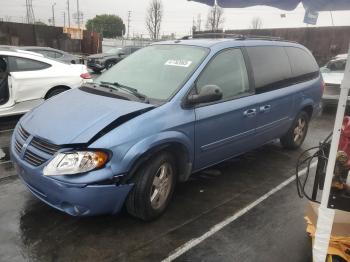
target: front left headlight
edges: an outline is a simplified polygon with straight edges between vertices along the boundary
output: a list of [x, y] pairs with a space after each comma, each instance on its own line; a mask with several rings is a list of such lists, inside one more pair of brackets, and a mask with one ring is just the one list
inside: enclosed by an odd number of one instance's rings
[[71, 152], [66, 152], [57, 154], [49, 163], [44, 169], [43, 172], [44, 176], [70, 175], [87, 172], [96, 169], [103, 167], [106, 163], [108, 161], [109, 157], [108, 153], [101, 151], [75, 151]]

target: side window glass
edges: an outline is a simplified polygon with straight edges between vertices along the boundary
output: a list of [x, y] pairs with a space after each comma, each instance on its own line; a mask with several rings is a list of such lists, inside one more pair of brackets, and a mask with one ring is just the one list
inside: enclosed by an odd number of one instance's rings
[[4, 57], [0, 57], [0, 84], [7, 76], [7, 63], [5, 58]]
[[10, 57], [10, 61], [11, 69], [12, 72], [31, 71], [33, 71], [45, 69], [50, 67], [51, 65], [38, 61], [30, 59], [18, 57]]
[[304, 50], [300, 48], [294, 47], [285, 47], [285, 49], [288, 55], [290, 62], [292, 70], [293, 77], [300, 77], [314, 73], [319, 71], [319, 67], [317, 63], [311, 54]]
[[64, 55], [63, 54], [58, 52], [54, 52], [55, 58], [60, 58]]
[[249, 92], [249, 83], [247, 71], [243, 55], [240, 49], [231, 49], [222, 52], [217, 55], [214, 59], [210, 61], [208, 66], [204, 70], [197, 81], [196, 87], [198, 93], [205, 85], [216, 85], [222, 90], [223, 94], [223, 100], [231, 98]]
[[283, 47], [275, 46], [260, 46], [258, 47], [247, 47], [248, 56], [249, 56], [254, 76], [256, 93], [262, 93], [274, 90], [288, 86], [291, 75], [291, 67], [289, 62], [288, 57]]

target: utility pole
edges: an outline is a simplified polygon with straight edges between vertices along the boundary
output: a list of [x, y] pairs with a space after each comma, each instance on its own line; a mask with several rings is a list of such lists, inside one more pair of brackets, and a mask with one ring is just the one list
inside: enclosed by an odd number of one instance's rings
[[127, 34], [127, 39], [129, 39], [130, 29], [131, 15], [131, 11], [128, 11], [128, 21], [127, 19], [128, 23], [128, 26], [127, 24], [128, 29]]
[[56, 4], [57, 3], [53, 3], [52, 6], [52, 25], [55, 26], [55, 15], [54, 8]]
[[71, 27], [70, 14], [70, 0], [67, 0], [67, 7], [68, 21], [68, 27], [70, 28]]
[[77, 25], [79, 29], [80, 27], [80, 15], [79, 4], [79, 0], [77, 0]]
[[63, 14], [64, 22], [64, 29], [66, 26], [66, 14], [64, 10], [62, 13]]

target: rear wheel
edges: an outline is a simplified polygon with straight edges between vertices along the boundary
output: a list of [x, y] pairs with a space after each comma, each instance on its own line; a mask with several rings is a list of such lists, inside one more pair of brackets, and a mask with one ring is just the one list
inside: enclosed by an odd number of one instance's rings
[[50, 91], [49, 92], [46, 96], [45, 99], [48, 99], [61, 93], [68, 90], [68, 88], [62, 87], [58, 87], [60, 88], [56, 88]]
[[301, 111], [297, 116], [288, 132], [282, 137], [280, 139], [282, 146], [288, 149], [295, 149], [299, 148], [302, 144], [307, 134], [309, 121], [309, 116], [305, 111]]
[[160, 216], [164, 212], [170, 201], [175, 187], [177, 174], [175, 163], [173, 156], [166, 152], [162, 152], [151, 159], [141, 166], [136, 172], [134, 176], [134, 188], [130, 193], [126, 202], [126, 206], [128, 211], [131, 215], [146, 221], [152, 220]]

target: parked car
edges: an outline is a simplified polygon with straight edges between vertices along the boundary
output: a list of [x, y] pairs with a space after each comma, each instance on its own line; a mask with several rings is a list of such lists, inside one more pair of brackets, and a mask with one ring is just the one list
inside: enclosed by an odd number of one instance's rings
[[[322, 99], [324, 105], [337, 105], [339, 100], [340, 92], [340, 88], [342, 81], [344, 77], [344, 73], [347, 60], [347, 54], [342, 54], [335, 57], [331, 60], [323, 67], [322, 66], [321, 71], [325, 84], [325, 88], [324, 93]], [[350, 101], [348, 98], [348, 105]]]
[[104, 53], [91, 55], [87, 57], [87, 66], [91, 69], [96, 73], [100, 73], [102, 70], [107, 69], [107, 70], [120, 61], [129, 55], [136, 51], [140, 49], [142, 47], [134, 46], [127, 46], [123, 47], [117, 48], [112, 48], [107, 51]]
[[58, 60], [62, 62], [76, 64], [80, 64], [80, 60], [79, 57], [64, 51], [48, 47], [28, 46], [22, 46], [17, 48], [28, 51], [35, 52], [41, 54], [45, 57], [54, 59]]
[[310, 119], [319, 112], [323, 86], [318, 65], [310, 52], [303, 46], [290, 42], [247, 39], [218, 40], [204, 39], [160, 42], [140, 50], [117, 64], [97, 78], [95, 82], [67, 92], [51, 99], [24, 116], [16, 126], [11, 143], [11, 155], [18, 174], [31, 192], [40, 199], [55, 208], [75, 216], [86, 216], [118, 212], [124, 204], [130, 214], [144, 220], [154, 219], [163, 213], [170, 201], [177, 183], [188, 180], [191, 174], [260, 146], [279, 137], [283, 147], [294, 149], [300, 147], [306, 136]]
[[46, 58], [39, 54], [27, 51], [19, 50], [11, 48], [0, 48], [0, 116], [7, 116], [11, 115], [22, 114], [37, 106], [43, 101], [66, 90], [79, 87], [84, 83], [92, 81], [85, 65], [78, 65], [68, 64]]

